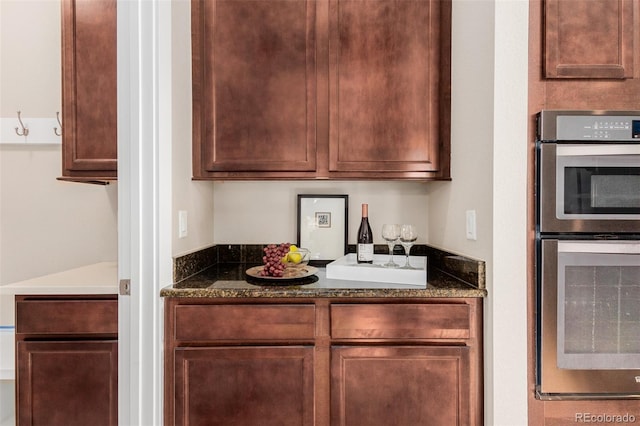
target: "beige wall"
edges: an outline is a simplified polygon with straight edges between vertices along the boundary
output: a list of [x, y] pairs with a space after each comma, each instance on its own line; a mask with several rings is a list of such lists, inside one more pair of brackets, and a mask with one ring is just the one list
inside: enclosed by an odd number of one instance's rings
[[20, 109], [25, 117], [55, 117], [55, 112], [60, 111], [61, 105], [60, 4], [58, 0], [1, 0], [0, 5], [0, 85], [2, 89], [0, 100], [0, 117], [15, 117], [16, 111]]
[[[192, 157], [191, 140], [192, 129], [191, 122], [191, 61], [190, 38], [190, 0], [177, 0], [172, 3], [172, 89], [172, 155], [171, 159], [172, 173], [172, 198], [173, 202], [172, 217], [172, 255], [177, 256], [212, 245], [214, 241], [214, 225], [213, 196], [214, 186], [212, 182], [192, 181], [191, 157]], [[182, 210], [187, 211], [188, 237], [178, 238], [178, 212]]]
[[215, 182], [213, 217], [216, 243], [222, 244], [236, 242], [247, 243], [292, 242], [296, 241], [297, 220], [297, 194], [349, 194], [349, 209], [348, 224], [349, 232], [348, 243], [355, 244], [357, 231], [361, 218], [361, 203], [369, 203], [369, 219], [374, 235], [374, 243], [384, 244], [380, 234], [383, 223], [411, 223], [417, 226], [419, 235], [418, 244], [427, 241], [427, 184], [414, 182], [400, 182], [289, 181], [285, 182]]
[[[0, 285], [102, 261], [112, 261], [117, 259], [117, 184], [106, 186], [87, 185], [56, 181], [61, 171], [61, 145], [34, 145], [0, 144]], [[55, 112], [60, 110], [61, 83], [60, 62], [60, 6], [58, 1], [50, 0], [35, 1], [1, 0], [0, 5], [0, 112], [2, 117], [14, 117], [17, 110], [21, 110], [25, 117], [55, 117]]]

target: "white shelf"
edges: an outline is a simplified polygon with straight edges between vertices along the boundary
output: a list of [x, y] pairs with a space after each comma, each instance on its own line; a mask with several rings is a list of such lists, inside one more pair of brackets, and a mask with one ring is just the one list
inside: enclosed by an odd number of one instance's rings
[[16, 115], [15, 117], [0, 117], [0, 144], [21, 145], [32, 145], [49, 144], [60, 145], [62, 142], [62, 138], [54, 133], [54, 127], [60, 132], [60, 127], [55, 116], [46, 118], [36, 118], [22, 117], [22, 122], [29, 132], [27, 136], [19, 136], [15, 130], [16, 127], [20, 128], [20, 124]]

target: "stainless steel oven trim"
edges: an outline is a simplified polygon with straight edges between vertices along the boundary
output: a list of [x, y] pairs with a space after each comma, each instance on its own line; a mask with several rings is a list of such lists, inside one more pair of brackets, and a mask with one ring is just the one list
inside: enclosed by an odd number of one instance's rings
[[557, 141], [557, 116], [633, 116], [637, 117], [640, 116], [640, 111], [636, 110], [617, 111], [607, 110], [545, 110], [540, 112], [538, 122], [538, 140], [543, 141]]
[[626, 156], [633, 155], [640, 155], [640, 144], [627, 144], [623, 145], [619, 144], [557, 144], [556, 153], [558, 157], [573, 156], [571, 157], [592, 156], [618, 156], [622, 155]]
[[640, 241], [631, 240], [613, 241], [599, 241], [569, 240], [565, 240], [557, 242], [557, 251], [560, 253], [565, 253], [569, 252], [574, 253], [586, 253], [609, 254], [640, 254]]
[[[611, 215], [611, 219], [605, 219], [595, 215], [576, 215], [576, 218], [558, 218], [558, 210], [565, 194], [559, 194], [557, 190], [558, 158], [557, 151], [559, 147], [557, 144], [540, 144], [539, 187], [537, 193], [539, 208], [539, 224], [541, 233], [636, 233], [640, 232], [640, 215]], [[547, 194], [544, 198], [541, 194]]]

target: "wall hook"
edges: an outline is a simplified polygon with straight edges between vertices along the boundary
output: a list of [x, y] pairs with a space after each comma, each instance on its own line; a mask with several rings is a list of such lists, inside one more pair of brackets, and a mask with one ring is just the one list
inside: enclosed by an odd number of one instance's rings
[[56, 136], [62, 136], [62, 124], [60, 118], [60, 112], [56, 112], [56, 118], [60, 127], [60, 132], [58, 132], [58, 128], [56, 127], [54, 127], [54, 132]]
[[20, 136], [27, 136], [29, 133], [29, 129], [25, 127], [21, 119], [21, 111], [17, 111], [18, 118], [20, 125], [22, 129], [22, 133], [19, 132], [19, 128], [17, 126], [15, 129], [17, 135]]

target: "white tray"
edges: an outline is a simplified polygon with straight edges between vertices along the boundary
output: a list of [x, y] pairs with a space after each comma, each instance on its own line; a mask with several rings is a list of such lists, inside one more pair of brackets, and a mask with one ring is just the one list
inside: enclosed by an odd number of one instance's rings
[[[339, 279], [348, 280], [393, 283], [426, 286], [427, 278], [426, 266], [427, 258], [423, 256], [410, 256], [410, 265], [416, 269], [388, 268], [381, 266], [389, 260], [389, 255], [374, 255], [373, 264], [368, 264], [364, 263], [358, 264], [356, 260], [356, 254], [350, 253], [326, 265], [326, 275], [328, 279]], [[399, 255], [394, 255], [394, 262], [400, 265], [401, 267], [405, 265], [405, 256]]]

